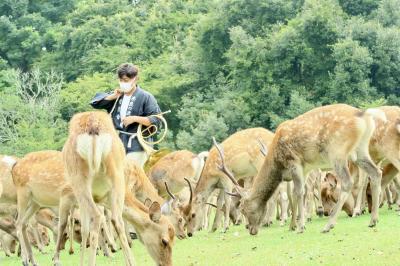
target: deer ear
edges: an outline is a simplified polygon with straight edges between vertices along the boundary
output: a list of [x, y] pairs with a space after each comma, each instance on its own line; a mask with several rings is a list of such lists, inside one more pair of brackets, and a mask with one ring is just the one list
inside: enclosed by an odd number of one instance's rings
[[337, 186], [337, 180], [335, 176], [331, 173], [327, 173], [325, 179], [333, 189], [334, 188]]
[[144, 200], [144, 204], [148, 209], [152, 203], [152, 201], [148, 198], [146, 198], [145, 202]]
[[156, 223], [158, 223], [161, 217], [161, 210], [160, 205], [157, 201], [153, 202], [149, 208], [149, 216], [152, 221]]

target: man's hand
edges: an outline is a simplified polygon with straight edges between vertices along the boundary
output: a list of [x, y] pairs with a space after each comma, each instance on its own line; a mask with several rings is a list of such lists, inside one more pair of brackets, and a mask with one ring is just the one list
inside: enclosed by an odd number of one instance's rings
[[133, 123], [137, 123], [141, 124], [145, 126], [150, 126], [151, 124], [151, 122], [149, 118], [148, 117], [136, 116], [128, 116], [124, 118], [123, 117], [122, 122], [125, 127]]
[[128, 116], [124, 118], [123, 117], [122, 122], [125, 127], [133, 123], [138, 122], [137, 117], [138, 116]]
[[121, 92], [119, 88], [116, 88], [114, 91], [114, 93], [106, 97], [105, 96], [105, 100], [114, 100], [121, 96], [123, 93]]

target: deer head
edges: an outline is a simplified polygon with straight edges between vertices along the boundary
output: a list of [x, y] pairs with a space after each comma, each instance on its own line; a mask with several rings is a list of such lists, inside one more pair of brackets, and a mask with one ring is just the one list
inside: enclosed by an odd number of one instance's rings
[[174, 228], [168, 218], [161, 214], [161, 208], [159, 202], [152, 202], [148, 208], [147, 208], [133, 197], [130, 195], [126, 195], [125, 200], [124, 216], [126, 220], [133, 224], [138, 234], [139, 239], [146, 247], [149, 253], [156, 263], [157, 265], [164, 266], [168, 266], [172, 265], [172, 249], [174, 242], [174, 237], [175, 235]]
[[171, 200], [164, 203], [161, 209], [162, 209], [162, 214], [167, 215], [168, 215], [170, 221], [174, 226], [178, 239], [182, 239], [186, 238], [186, 225], [185, 221], [183, 217], [182, 209], [182, 205], [179, 199], [172, 194], [168, 186], [167, 182], [163, 182], [165, 183], [166, 190], [169, 195], [170, 195], [171, 199]]
[[[340, 185], [337, 180], [336, 176], [332, 173], [328, 172], [324, 178], [321, 184], [321, 198], [325, 216], [329, 216], [337, 201], [338, 201], [340, 190]], [[352, 216], [354, 207], [354, 199], [352, 195], [349, 196], [342, 208], [349, 216]]]

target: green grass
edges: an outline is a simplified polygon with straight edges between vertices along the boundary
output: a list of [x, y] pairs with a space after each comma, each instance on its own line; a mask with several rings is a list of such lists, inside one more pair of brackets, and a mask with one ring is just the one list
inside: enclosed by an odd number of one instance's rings
[[[221, 233], [197, 232], [193, 238], [182, 240], [176, 240], [173, 257], [174, 265], [244, 265], [248, 266], [255, 265], [400, 265], [400, 217], [393, 211], [381, 209], [380, 214], [380, 221], [376, 229], [368, 228], [369, 214], [356, 218], [348, 218], [344, 214], [339, 218], [337, 226], [328, 234], [319, 233], [328, 219], [315, 217], [311, 223], [307, 223], [305, 234], [299, 234], [289, 231], [287, 226], [281, 227], [276, 223], [270, 228], [263, 228], [256, 237], [250, 236], [243, 225], [233, 227], [225, 234]], [[137, 265], [154, 265], [143, 246], [136, 241], [132, 249], [134, 254]], [[98, 255], [97, 265], [124, 265], [121, 251], [111, 259]], [[76, 266], [79, 262], [79, 254], [69, 256], [64, 250], [61, 259], [64, 266]], [[42, 266], [51, 265], [51, 259], [54, 245], [50, 246], [48, 255], [35, 254], [38, 262]], [[0, 265], [21, 265], [18, 257], [5, 258], [2, 252], [0, 259]], [[75, 253], [79, 253], [78, 248]]]

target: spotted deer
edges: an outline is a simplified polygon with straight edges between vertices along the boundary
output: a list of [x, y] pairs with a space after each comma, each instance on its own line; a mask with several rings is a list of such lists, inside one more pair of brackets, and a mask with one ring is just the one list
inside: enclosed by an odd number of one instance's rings
[[208, 152], [203, 152], [198, 155], [186, 150], [178, 150], [180, 151], [175, 151], [168, 154], [163, 157], [152, 166], [147, 173], [148, 176], [157, 190], [159, 195], [164, 198], [168, 198], [169, 195], [165, 186], [165, 182], [167, 183], [171, 193], [176, 194], [180, 193], [184, 188], [188, 188], [188, 185], [184, 178], [188, 178], [193, 185], [197, 183], [204, 165], [204, 159], [208, 156]]
[[[179, 239], [183, 239], [186, 237], [185, 228], [185, 223], [181, 212], [182, 212], [178, 205], [175, 201], [175, 197], [171, 194], [173, 201], [171, 202], [167, 199], [160, 196], [158, 192], [149, 179], [141, 167], [132, 160], [127, 158], [125, 169], [125, 175], [131, 187], [129, 189], [141, 203], [145, 204], [146, 200], [150, 200], [151, 203], [156, 201], [161, 204], [162, 214], [166, 215], [170, 221], [174, 226], [176, 235]], [[164, 181], [164, 188], [169, 185], [165, 183]]]
[[[386, 116], [381, 110], [371, 109], [363, 111], [345, 104], [335, 104], [316, 108], [291, 120], [282, 123], [277, 129], [274, 137], [269, 147], [269, 151], [260, 170], [254, 180], [251, 190], [247, 192], [235, 185], [241, 196], [241, 210], [250, 223], [248, 227], [250, 234], [254, 235], [258, 233], [259, 227], [266, 211], [264, 206], [282, 180], [293, 180], [294, 184], [293, 210], [290, 228], [294, 231], [296, 227], [297, 209], [299, 213], [299, 220], [298, 231], [303, 232], [305, 227], [304, 196], [304, 178], [311, 170], [319, 168], [324, 169], [333, 168], [341, 180], [342, 185], [339, 198], [323, 231], [328, 233], [336, 223], [337, 216], [348, 196], [352, 186], [352, 182], [348, 167], [348, 161], [352, 160], [372, 178], [372, 200], [373, 204], [369, 226], [375, 226], [378, 219], [378, 205], [382, 173], [371, 159], [368, 149], [370, 140], [375, 128], [375, 118], [386, 121]], [[235, 182], [234, 178], [230, 179]]]
[[[400, 108], [396, 106], [384, 106], [382, 107], [376, 108], [385, 114], [387, 121], [380, 120], [376, 120], [376, 128], [371, 138], [369, 149], [370, 154], [373, 161], [382, 165], [383, 169], [382, 173], [381, 192], [382, 197], [387, 186], [395, 177], [399, 173], [400, 167]], [[357, 216], [361, 214], [363, 199], [365, 196], [368, 184], [368, 180], [365, 172], [360, 170], [350, 162], [349, 167], [354, 180], [354, 185], [352, 189], [353, 198], [347, 200], [344, 209], [348, 214], [353, 210], [353, 216]], [[325, 185], [325, 189], [330, 197], [324, 197], [326, 213], [331, 209], [333, 204], [337, 201], [337, 190], [336, 183], [340, 186], [340, 182], [334, 182], [333, 177], [329, 177]], [[372, 204], [371, 200], [369, 200], [368, 205]]]
[[386, 168], [385, 174], [382, 178], [381, 190], [384, 191], [386, 187], [400, 171], [400, 107], [396, 106], [383, 106], [376, 109], [384, 113], [387, 118], [387, 122], [385, 123], [380, 120], [376, 121], [376, 129], [371, 139], [369, 149], [372, 159], [376, 162], [382, 162], [382, 167]]
[[[69, 124], [69, 134], [62, 151], [65, 169], [65, 178], [71, 187], [76, 197], [81, 215], [81, 221], [82, 243], [86, 243], [90, 233], [89, 261], [89, 265], [95, 265], [98, 242], [98, 235], [100, 227], [101, 218], [101, 214], [94, 201], [107, 201], [110, 205], [112, 223], [120, 240], [123, 253], [126, 265], [133, 265], [133, 258], [129, 248], [122, 217], [122, 213], [124, 204], [125, 188], [124, 168], [125, 152], [123, 145], [115, 130], [111, 119], [107, 113], [95, 111], [75, 114], [72, 118]], [[80, 262], [83, 266], [86, 245], [81, 245]]]
[[[20, 223], [24, 223], [37, 208], [59, 206], [59, 217], [58, 232], [65, 232], [68, 221], [69, 211], [78, 203], [70, 185], [65, 179], [64, 164], [62, 153], [57, 151], [42, 151], [28, 154], [14, 167], [13, 174], [17, 189], [18, 196], [22, 199], [19, 203], [19, 207], [22, 219]], [[152, 220], [153, 214], [147, 208], [143, 209], [139, 203], [138, 205], [128, 189], [132, 185], [128, 182], [123, 186], [126, 191], [124, 200], [128, 200], [123, 207], [124, 217], [135, 226], [138, 234], [142, 234], [141, 238], [146, 246], [151, 256], [158, 260], [154, 261], [159, 265], [172, 265], [170, 260], [174, 238], [170, 236], [169, 232], [175, 233], [173, 227], [164, 216], [159, 217], [157, 213], [157, 219]], [[63, 241], [66, 235], [59, 233], [57, 237], [55, 254], [53, 258], [55, 265], [60, 265], [59, 255]], [[154, 202], [155, 207], [151, 211], [158, 212], [157, 206], [158, 202]], [[109, 208], [110, 204], [107, 201], [103, 202], [99, 202]], [[28, 254], [30, 260], [34, 265], [33, 254]], [[83, 226], [81, 216], [79, 226]], [[84, 239], [80, 236], [80, 240]]]
[[[264, 157], [260, 149], [260, 139], [268, 148], [272, 140], [274, 134], [268, 130], [263, 128], [252, 128], [237, 132], [229, 137], [221, 144], [224, 150], [226, 158], [226, 167], [235, 174], [236, 179], [251, 177], [256, 175], [262, 164]], [[206, 161], [198, 182], [194, 190], [192, 204], [185, 205], [185, 219], [188, 223], [188, 234], [193, 234], [198, 225], [202, 223], [204, 212], [204, 207], [207, 202], [208, 198], [215, 189], [220, 189], [228, 192], [232, 191], [233, 186], [224, 172], [220, 170], [219, 166], [220, 162], [219, 153], [214, 146], [210, 151]], [[227, 194], [222, 194], [225, 202], [224, 215], [224, 221], [223, 230], [226, 231], [229, 226], [229, 213], [231, 202], [231, 197]], [[212, 231], [217, 230], [221, 217], [218, 211], [212, 227]]]

